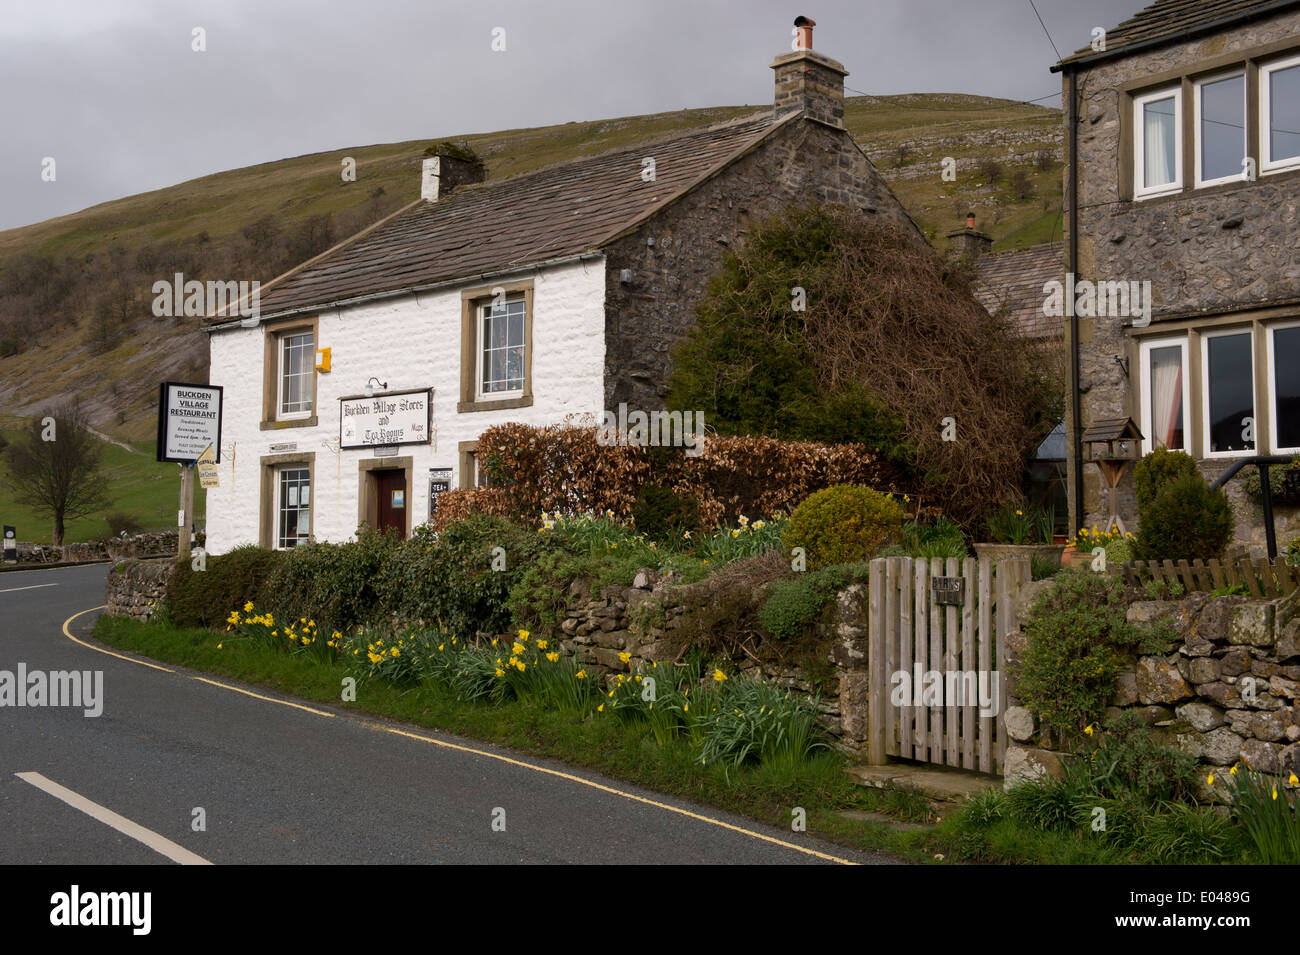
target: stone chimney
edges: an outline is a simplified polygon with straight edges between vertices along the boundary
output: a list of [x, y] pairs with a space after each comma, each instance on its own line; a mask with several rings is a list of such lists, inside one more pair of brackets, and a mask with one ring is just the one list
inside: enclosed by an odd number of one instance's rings
[[976, 220], [975, 214], [971, 212], [967, 216], [965, 228], [948, 233], [949, 245], [950, 252], [957, 256], [967, 256], [971, 258], [976, 258], [988, 251], [993, 242], [992, 238], [975, 228]]
[[457, 186], [481, 182], [486, 178], [486, 172], [482, 161], [466, 150], [460, 150], [453, 147], [438, 146], [428, 149], [422, 165], [421, 198], [427, 201], [434, 202], [446, 197]]
[[812, 28], [816, 25], [814, 20], [801, 16], [794, 21], [793, 51], [777, 56], [771, 66], [775, 73], [775, 93], [774, 114], [780, 116], [792, 109], [801, 109], [806, 117], [840, 129], [844, 129], [844, 79], [849, 73], [840, 63], [812, 50]]

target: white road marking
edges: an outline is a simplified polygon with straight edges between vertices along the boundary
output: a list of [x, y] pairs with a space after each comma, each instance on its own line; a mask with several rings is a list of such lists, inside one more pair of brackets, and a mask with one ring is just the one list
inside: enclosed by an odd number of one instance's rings
[[14, 773], [19, 778], [120, 832], [138, 841], [175, 862], [185, 865], [212, 865], [208, 861], [174, 842], [62, 786], [35, 772]]
[[9, 588], [4, 590], [0, 590], [0, 593], [7, 593], [33, 589], [39, 589], [45, 587], [59, 586], [59, 583], [48, 583], [50, 584], [32, 585], [24, 587]]

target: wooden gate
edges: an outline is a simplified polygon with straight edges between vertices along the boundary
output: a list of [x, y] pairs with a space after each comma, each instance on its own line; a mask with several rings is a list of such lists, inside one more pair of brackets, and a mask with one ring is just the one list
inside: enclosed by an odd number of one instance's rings
[[1000, 561], [995, 567], [987, 560], [880, 558], [871, 561], [869, 635], [869, 751], [871, 762], [879, 764], [894, 756], [991, 773], [1002, 773], [1005, 751], [1004, 727], [1006, 642], [1002, 637], [1015, 628], [1015, 602], [1021, 586], [1031, 578], [1028, 559]]

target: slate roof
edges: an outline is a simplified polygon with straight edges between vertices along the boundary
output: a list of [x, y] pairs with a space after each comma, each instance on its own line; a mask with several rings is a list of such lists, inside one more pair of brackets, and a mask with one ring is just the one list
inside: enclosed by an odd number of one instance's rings
[[[497, 272], [595, 250], [759, 144], [764, 138], [800, 114], [774, 119], [771, 109], [729, 122], [679, 133], [503, 179], [463, 186], [436, 202], [418, 201], [378, 228], [324, 254], [318, 261], [261, 288], [260, 313], [265, 317], [329, 307], [366, 297]], [[655, 160], [655, 180], [642, 180], [643, 157]], [[215, 316], [208, 324], [221, 324], [231, 319]]]
[[1044, 284], [1053, 279], [1064, 281], [1063, 243], [1055, 242], [1014, 251], [982, 255], [976, 262], [977, 275], [974, 292], [976, 297], [991, 314], [1004, 306], [1008, 308], [1007, 317], [1011, 327], [1023, 337], [1039, 339], [1062, 336], [1064, 332], [1062, 320], [1044, 315], [1043, 306], [1046, 295], [1043, 290]]
[[1162, 42], [1174, 42], [1187, 39], [1199, 33], [1211, 32], [1239, 21], [1267, 15], [1300, 5], [1300, 0], [1157, 0], [1150, 5], [1106, 33], [1106, 52], [1101, 52], [1085, 47], [1064, 58], [1053, 68], [1054, 72], [1070, 66], [1113, 57], [1141, 44], [1158, 45]]

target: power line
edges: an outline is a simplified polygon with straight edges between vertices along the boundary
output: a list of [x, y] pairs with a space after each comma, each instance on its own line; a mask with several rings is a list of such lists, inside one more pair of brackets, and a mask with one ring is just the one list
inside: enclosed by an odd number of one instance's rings
[[1028, 1], [1052, 47], [1058, 62], [1062, 59], [1061, 55], [1057, 49], [1045, 24], [1035, 5], [1034, 0]]

